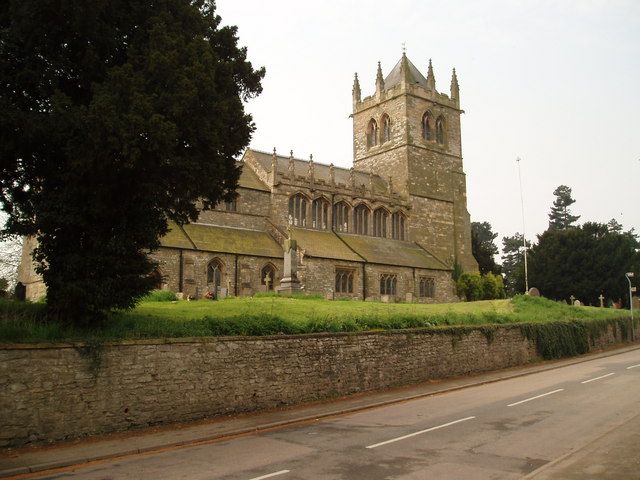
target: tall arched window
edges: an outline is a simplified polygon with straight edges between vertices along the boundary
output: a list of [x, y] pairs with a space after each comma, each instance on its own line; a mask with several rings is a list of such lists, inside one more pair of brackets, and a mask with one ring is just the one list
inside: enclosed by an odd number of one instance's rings
[[391, 140], [391, 127], [389, 115], [385, 114], [384, 115], [382, 119], [382, 138], [381, 143], [383, 143], [387, 142]]
[[354, 210], [354, 231], [358, 234], [367, 235], [368, 233], [369, 210], [367, 206], [363, 204], [359, 204]]
[[388, 215], [387, 211], [383, 208], [379, 208], [374, 211], [374, 230], [373, 235], [379, 237], [386, 237], [387, 230], [386, 226]]
[[312, 227], [318, 229], [324, 230], [328, 228], [328, 218], [329, 202], [322, 198], [317, 198], [312, 203]]
[[296, 226], [306, 227], [306, 215], [307, 201], [305, 197], [301, 194], [297, 194], [289, 198], [289, 224]]
[[346, 203], [341, 201], [333, 205], [333, 226], [336, 231], [343, 232], [348, 232], [349, 219], [349, 207]]
[[433, 140], [432, 127], [432, 118], [431, 113], [427, 111], [423, 116], [422, 121], [422, 136], [424, 140], [429, 141]]
[[261, 284], [266, 286], [269, 291], [274, 290], [275, 272], [275, 268], [272, 264], [268, 263], [262, 268], [260, 277], [261, 279]]
[[368, 124], [366, 133], [367, 139], [367, 149], [377, 145], [378, 139], [378, 127], [376, 121], [373, 119], [371, 119]]
[[445, 131], [444, 118], [441, 116], [437, 118], [436, 125], [436, 140], [438, 144], [443, 145], [445, 142]]
[[405, 240], [405, 215], [401, 212], [395, 212], [392, 216], [392, 238], [398, 240]]
[[222, 285], [222, 277], [223, 263], [217, 258], [212, 259], [207, 266], [207, 284], [209, 291], [210, 291], [217, 295], [219, 292]]

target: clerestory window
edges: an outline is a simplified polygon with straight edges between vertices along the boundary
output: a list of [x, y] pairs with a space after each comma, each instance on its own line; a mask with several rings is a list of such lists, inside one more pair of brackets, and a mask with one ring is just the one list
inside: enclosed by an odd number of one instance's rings
[[363, 204], [359, 204], [354, 210], [354, 229], [355, 233], [364, 235], [368, 235], [369, 210], [367, 206]]
[[387, 237], [387, 228], [386, 226], [387, 222], [388, 214], [386, 210], [382, 208], [379, 208], [374, 211], [374, 226], [373, 235], [379, 237]]
[[307, 201], [305, 197], [301, 194], [297, 194], [289, 198], [289, 224], [296, 226], [305, 227], [306, 225], [306, 215]]

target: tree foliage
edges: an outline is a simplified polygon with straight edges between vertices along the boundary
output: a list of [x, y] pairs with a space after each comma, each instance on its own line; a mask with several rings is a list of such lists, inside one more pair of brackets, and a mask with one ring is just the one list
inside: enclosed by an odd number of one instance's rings
[[[523, 235], [518, 233], [513, 234], [515, 235], [503, 237], [502, 241], [503, 245], [503, 253], [501, 257], [502, 261], [502, 270], [504, 277], [505, 291], [508, 296], [512, 296], [520, 293], [524, 293], [525, 287], [525, 278], [523, 240]], [[531, 243], [527, 239], [527, 246], [530, 247]]]
[[459, 297], [464, 298], [468, 301], [487, 300], [505, 298], [505, 291], [502, 276], [494, 274], [490, 272], [485, 275], [481, 275], [475, 272], [465, 272], [459, 278], [456, 284], [457, 293]]
[[580, 216], [572, 215], [569, 208], [575, 201], [572, 197], [572, 189], [565, 185], [560, 185], [555, 189], [553, 193], [556, 197], [553, 203], [549, 217], [549, 230], [564, 230], [573, 226]]
[[539, 288], [543, 295], [550, 298], [568, 300], [571, 294], [584, 303], [598, 306], [600, 293], [608, 300], [628, 302], [628, 285], [624, 276], [625, 272], [634, 271], [638, 276], [640, 268], [640, 253], [635, 251], [640, 245], [633, 231], [622, 232], [614, 225], [587, 222], [582, 226], [565, 230], [548, 230], [539, 236], [538, 243], [530, 251], [529, 273], [531, 284]]
[[498, 234], [493, 232], [491, 224], [486, 222], [471, 222], [471, 232], [472, 252], [478, 264], [481, 275], [491, 272], [495, 274], [500, 274], [501, 270], [499, 265], [495, 261], [494, 256], [499, 253], [498, 248], [493, 241], [497, 238]]
[[197, 219], [197, 201], [205, 208], [233, 198], [239, 175], [234, 159], [248, 143], [254, 126], [242, 103], [260, 92], [264, 70], [254, 70], [246, 58], [246, 49], [237, 47], [236, 27], [221, 27], [213, 1], [162, 0], [158, 2], [77, 0], [8, 0], [0, 5], [0, 198], [9, 219], [5, 232], [37, 236], [36, 262], [48, 289], [47, 300], [52, 313], [79, 318], [91, 318], [110, 308], [127, 308], [152, 288], [154, 264], [146, 254], [159, 246], [159, 238], [168, 231], [167, 218], [180, 224]]

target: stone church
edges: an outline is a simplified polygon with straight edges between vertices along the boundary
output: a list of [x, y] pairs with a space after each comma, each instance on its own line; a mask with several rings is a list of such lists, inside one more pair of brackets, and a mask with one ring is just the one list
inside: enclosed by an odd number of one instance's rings
[[[269, 290], [299, 291], [331, 298], [380, 299], [387, 301], [440, 302], [457, 301], [451, 275], [455, 261], [467, 272], [478, 268], [471, 251], [470, 222], [466, 204], [466, 183], [461, 154], [460, 103], [458, 80], [453, 70], [449, 95], [437, 91], [432, 65], [429, 61], [426, 78], [404, 54], [385, 78], [378, 63], [374, 94], [363, 98], [357, 73], [353, 85], [353, 167], [348, 169], [278, 153], [247, 149], [239, 163], [242, 169], [236, 201], [219, 204], [215, 209], [201, 212], [198, 222], [180, 227], [175, 224], [161, 242], [162, 247], [151, 255], [159, 262], [158, 286], [196, 298], [208, 295], [248, 295]], [[23, 269], [20, 280], [26, 284], [28, 298], [35, 298], [43, 289], [30, 268]]]

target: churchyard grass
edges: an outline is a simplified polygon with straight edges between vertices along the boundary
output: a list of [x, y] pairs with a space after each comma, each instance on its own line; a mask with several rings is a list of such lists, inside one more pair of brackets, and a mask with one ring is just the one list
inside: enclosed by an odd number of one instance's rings
[[99, 340], [105, 341], [125, 339], [172, 338], [230, 335], [266, 335], [401, 329], [426, 327], [438, 329], [461, 325], [492, 325], [510, 323], [538, 323], [556, 321], [595, 321], [628, 317], [628, 311], [587, 307], [573, 307], [541, 298], [519, 296], [509, 300], [496, 300], [447, 304], [388, 304], [376, 302], [342, 301], [328, 301], [317, 297], [303, 298], [287, 298], [272, 296], [233, 298], [216, 301], [207, 300], [189, 301], [142, 301], [134, 311], [113, 313], [103, 325], [83, 329], [45, 321], [45, 305], [0, 301], [0, 342], [41, 342]]

